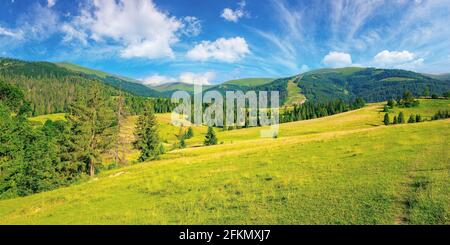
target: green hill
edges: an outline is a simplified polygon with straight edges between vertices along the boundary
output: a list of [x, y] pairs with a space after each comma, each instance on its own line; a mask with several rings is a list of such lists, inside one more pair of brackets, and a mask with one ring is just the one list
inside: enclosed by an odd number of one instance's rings
[[85, 74], [71, 71], [48, 62], [30, 62], [13, 59], [0, 58], [0, 81], [17, 86], [24, 92], [26, 100], [31, 102], [31, 109], [34, 116], [46, 114], [65, 112], [68, 108], [69, 104], [79, 97], [84, 95], [94, 86], [99, 86], [104, 94], [111, 96], [118, 95], [119, 90]]
[[443, 74], [423, 74], [426, 76], [436, 79], [446, 81], [450, 81], [450, 73], [445, 73]]
[[[163, 94], [164, 96], [169, 97], [171, 96], [173, 92], [178, 91], [185, 91], [191, 94], [193, 94], [194, 90], [194, 85], [180, 82], [176, 82], [172, 83], [168, 83], [155, 86], [153, 88]], [[214, 86], [212, 85], [203, 85], [203, 90], [209, 89], [210, 88]]]
[[92, 77], [100, 80], [110, 85], [128, 92], [135, 95], [141, 96], [158, 98], [159, 97], [165, 97], [164, 95], [155, 90], [144, 85], [133, 79], [109, 74], [102, 71], [91, 69], [73, 64], [64, 62], [60, 63], [54, 63], [59, 66], [75, 72], [79, 72], [83, 74], [86, 74]]
[[363, 68], [341, 68], [339, 69], [323, 69], [304, 73], [296, 82], [308, 100], [318, 101], [340, 99], [348, 100], [357, 97], [361, 97], [367, 101], [371, 102], [382, 101], [397, 97], [407, 90], [411, 92], [416, 96], [422, 95], [428, 87], [431, 93], [441, 94], [450, 89], [450, 82], [438, 80], [421, 74], [405, 70], [387, 69]]
[[[278, 139], [258, 137], [260, 128], [254, 128], [226, 131], [217, 131], [218, 138], [223, 144], [207, 147], [194, 147], [168, 152], [159, 160], [103, 172], [97, 177], [72, 186], [21, 198], [0, 201], [0, 224], [448, 224], [450, 211], [449, 190], [448, 185], [450, 161], [447, 153], [449, 132], [449, 119], [419, 123], [383, 126], [382, 103], [376, 103], [358, 110], [318, 119], [281, 124]], [[441, 109], [449, 109], [450, 100], [421, 100], [418, 108], [408, 108], [408, 113], [419, 113], [426, 117]], [[205, 132], [204, 127], [195, 128], [195, 137], [187, 141], [189, 145], [201, 142]], [[164, 128], [162, 134], [174, 129]]]
[[275, 80], [274, 78], [242, 78], [244, 79], [239, 79], [227, 81], [222, 84], [230, 84], [244, 86], [251, 87], [249, 86], [254, 86], [263, 85]]

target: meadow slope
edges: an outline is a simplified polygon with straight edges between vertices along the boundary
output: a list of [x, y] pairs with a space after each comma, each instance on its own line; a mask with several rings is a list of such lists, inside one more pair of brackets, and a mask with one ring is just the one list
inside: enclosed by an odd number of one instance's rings
[[[445, 120], [390, 126], [382, 126], [382, 103], [369, 105], [359, 110], [319, 119], [282, 124], [278, 139], [259, 138], [259, 128], [242, 129], [230, 131], [218, 131], [219, 145], [207, 147], [196, 147], [202, 143], [205, 127], [194, 127], [194, 139], [188, 140], [188, 148], [170, 151], [159, 160], [103, 172], [94, 179], [77, 185], [31, 196], [0, 201], [0, 223], [5, 224], [404, 224], [450, 224], [449, 177], [450, 173], [449, 144], [450, 120]], [[420, 113], [425, 117], [431, 116], [439, 109], [449, 109], [449, 100], [422, 100], [419, 107], [405, 110], [405, 117], [412, 113]], [[169, 124], [169, 115], [159, 115], [162, 138], [170, 145], [178, 128]]]

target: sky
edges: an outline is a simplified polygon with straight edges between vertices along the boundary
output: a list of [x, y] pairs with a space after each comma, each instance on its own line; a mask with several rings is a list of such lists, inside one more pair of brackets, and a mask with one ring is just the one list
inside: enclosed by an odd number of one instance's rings
[[36, 61], [68, 62], [136, 79], [145, 84], [154, 85], [171, 82], [214, 84], [233, 79], [251, 77], [285, 77], [316, 69], [355, 66], [404, 69], [430, 73], [441, 73], [450, 72], [450, 0], [79, 0], [0, 0], [0, 56]]

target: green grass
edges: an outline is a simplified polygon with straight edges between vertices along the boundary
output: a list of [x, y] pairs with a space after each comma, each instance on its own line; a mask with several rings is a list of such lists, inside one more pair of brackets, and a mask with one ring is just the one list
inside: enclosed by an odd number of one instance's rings
[[37, 123], [44, 124], [47, 120], [56, 121], [60, 120], [64, 121], [66, 120], [65, 115], [67, 114], [63, 113], [57, 113], [53, 114], [50, 114], [33, 117], [30, 117], [28, 120], [32, 122]]
[[390, 78], [386, 78], [379, 81], [389, 81], [393, 82], [402, 81], [412, 81], [416, 80], [412, 78], [400, 77], [388, 77]]
[[439, 99], [419, 99], [420, 104], [416, 107], [404, 108], [398, 107], [394, 107], [394, 109], [390, 110], [389, 113], [390, 117], [393, 118], [393, 116], [398, 116], [398, 115], [401, 110], [404, 114], [406, 119], [407, 120], [411, 114], [419, 114], [423, 117], [421, 118], [429, 119], [440, 109], [450, 109], [450, 102], [449, 100]]
[[245, 86], [254, 86], [263, 85], [271, 82], [274, 81], [274, 78], [242, 78], [244, 79], [231, 80], [224, 83], [225, 84], [231, 84]]
[[[281, 124], [279, 139], [259, 138], [259, 128], [244, 129], [229, 131], [218, 131], [218, 138], [225, 144], [208, 147], [192, 147], [168, 152], [160, 160], [103, 172], [94, 179], [77, 185], [27, 197], [0, 201], [0, 223], [5, 224], [393, 224], [397, 223], [428, 224], [440, 223], [449, 224], [450, 202], [449, 176], [450, 160], [448, 155], [450, 120], [446, 120], [390, 126], [383, 126], [382, 102], [355, 111], [313, 120]], [[424, 115], [450, 106], [449, 101], [423, 100], [421, 106], [413, 109]], [[167, 124], [170, 120], [168, 114], [158, 115], [161, 125], [161, 134], [177, 133], [178, 128]], [[203, 127], [194, 128], [196, 136], [190, 143], [194, 146], [201, 141]]]

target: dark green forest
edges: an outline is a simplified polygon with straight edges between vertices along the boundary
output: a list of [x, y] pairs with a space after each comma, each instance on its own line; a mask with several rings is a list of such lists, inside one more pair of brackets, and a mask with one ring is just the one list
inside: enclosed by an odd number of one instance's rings
[[301, 88], [308, 100], [319, 101], [333, 100], [340, 99], [348, 101], [359, 97], [368, 102], [378, 102], [396, 98], [402, 95], [405, 91], [409, 91], [415, 96], [427, 95], [426, 93], [441, 95], [450, 90], [450, 81], [434, 79], [421, 74], [409, 71], [393, 69], [357, 68], [343, 68], [339, 69], [327, 69], [308, 72], [300, 76], [296, 81], [297, 85]]
[[[122, 95], [126, 97], [126, 106], [130, 114], [138, 114], [142, 112], [144, 103], [150, 98], [133, 95], [124, 89], [119, 89], [104, 83], [103, 81], [81, 73], [71, 71], [48, 62], [28, 62], [12, 59], [0, 59], [0, 81], [17, 86], [24, 92], [26, 100], [30, 102], [31, 114], [33, 116], [55, 113], [67, 112], [71, 103], [77, 98], [85, 96], [95, 85], [99, 88], [105, 96], [115, 97]], [[152, 98], [151, 101], [156, 112], [168, 112], [172, 110], [173, 106], [168, 98]]]

